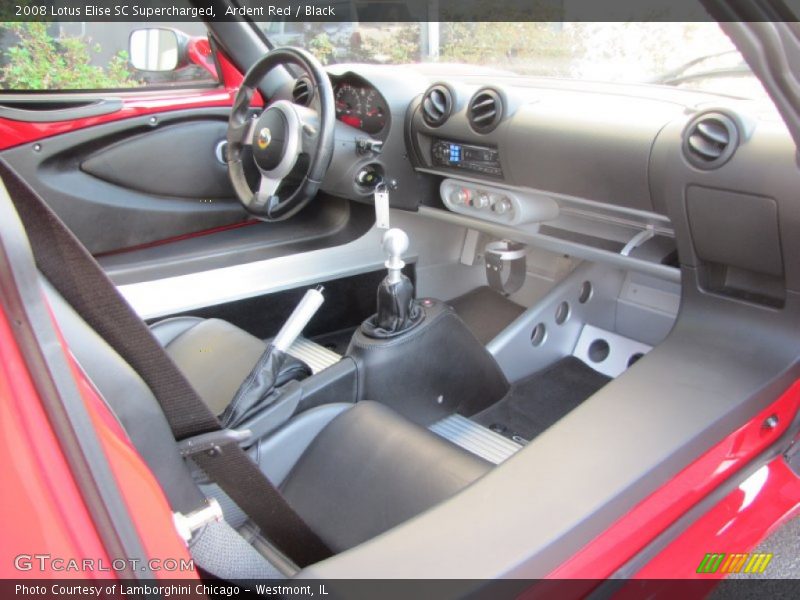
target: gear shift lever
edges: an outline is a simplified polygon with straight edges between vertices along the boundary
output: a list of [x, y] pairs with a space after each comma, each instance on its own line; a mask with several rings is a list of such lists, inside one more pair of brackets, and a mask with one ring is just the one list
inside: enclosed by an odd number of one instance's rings
[[398, 228], [393, 228], [386, 231], [383, 237], [382, 246], [387, 258], [384, 264], [388, 270], [387, 280], [391, 283], [396, 283], [400, 281], [403, 276], [402, 269], [405, 265], [401, 255], [408, 250], [409, 244], [409, 239], [407, 234], [402, 230]]
[[403, 332], [417, 323], [421, 315], [421, 311], [414, 301], [414, 287], [410, 280], [402, 273], [402, 269], [405, 265], [401, 255], [409, 248], [409, 240], [407, 234], [400, 229], [394, 228], [387, 231], [384, 235], [382, 245], [387, 257], [385, 264], [389, 272], [378, 288], [377, 299], [377, 313], [371, 327], [367, 325], [367, 329], [372, 329], [371, 336], [376, 337], [389, 337]]

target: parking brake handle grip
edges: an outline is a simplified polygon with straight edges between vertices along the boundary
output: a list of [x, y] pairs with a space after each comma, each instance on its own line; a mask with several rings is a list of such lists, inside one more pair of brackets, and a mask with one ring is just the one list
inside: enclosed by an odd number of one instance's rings
[[272, 342], [272, 346], [281, 351], [286, 353], [316, 313], [324, 301], [323, 290], [323, 286], [318, 286], [317, 288], [308, 290], [278, 333]]

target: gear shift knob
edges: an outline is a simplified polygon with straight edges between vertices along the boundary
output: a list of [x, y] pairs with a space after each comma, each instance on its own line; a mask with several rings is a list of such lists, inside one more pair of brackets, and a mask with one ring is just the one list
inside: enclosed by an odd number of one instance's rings
[[385, 263], [388, 273], [379, 286], [377, 294], [377, 313], [362, 323], [362, 329], [368, 337], [385, 338], [400, 334], [418, 324], [424, 315], [414, 300], [415, 292], [413, 282], [402, 273], [405, 264], [401, 257], [409, 249], [409, 237], [402, 229], [394, 228], [385, 232], [382, 241], [382, 248], [387, 257]]
[[402, 256], [409, 248], [409, 239], [407, 234], [402, 230], [398, 228], [391, 228], [383, 236], [382, 246], [387, 258], [385, 265], [389, 272], [389, 277], [392, 282], [399, 280], [400, 272], [405, 265]]

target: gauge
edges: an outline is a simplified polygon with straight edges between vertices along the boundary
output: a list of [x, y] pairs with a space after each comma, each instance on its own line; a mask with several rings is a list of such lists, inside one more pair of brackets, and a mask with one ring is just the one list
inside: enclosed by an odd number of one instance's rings
[[384, 127], [386, 123], [386, 119], [387, 109], [381, 97], [375, 89], [368, 89], [364, 95], [362, 103], [364, 112], [362, 119], [362, 129], [366, 132], [372, 134], [380, 132]]
[[337, 118], [346, 124], [360, 129], [363, 125], [363, 107], [361, 90], [349, 84], [345, 83], [340, 85], [335, 92], [335, 98], [336, 114]]

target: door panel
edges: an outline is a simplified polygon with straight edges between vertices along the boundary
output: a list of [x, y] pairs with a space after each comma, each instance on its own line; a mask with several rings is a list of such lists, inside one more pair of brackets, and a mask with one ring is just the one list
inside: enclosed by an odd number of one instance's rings
[[221, 162], [217, 146], [226, 139], [226, 123], [219, 120], [204, 119], [171, 125], [127, 139], [94, 152], [79, 165], [82, 172], [124, 188], [145, 194], [208, 201], [216, 200], [232, 201], [235, 197], [227, 173], [226, 166]]
[[228, 180], [226, 169], [215, 157], [216, 145], [225, 138], [227, 109], [196, 109], [133, 118], [88, 128], [43, 140], [35, 146], [25, 145], [1, 152], [0, 156], [45, 199], [94, 255], [106, 253], [246, 221], [249, 217], [236, 200]]

